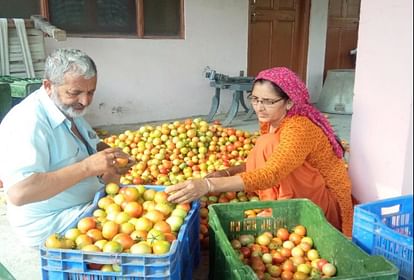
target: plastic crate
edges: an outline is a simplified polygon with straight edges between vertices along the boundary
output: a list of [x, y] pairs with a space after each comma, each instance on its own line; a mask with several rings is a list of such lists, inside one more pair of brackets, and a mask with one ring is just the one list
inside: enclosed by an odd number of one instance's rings
[[[281, 227], [293, 228], [296, 224], [303, 224], [307, 229], [307, 235], [313, 238], [315, 246], [321, 256], [326, 259], [337, 267], [337, 275], [335, 279], [379, 279], [389, 280], [398, 278], [398, 270], [392, 263], [380, 256], [370, 256], [359, 248], [350, 240], [328, 223], [319, 207], [307, 199], [289, 199], [291, 200], [250, 202], [223, 204], [214, 204], [209, 206], [210, 246], [210, 279], [257, 279], [252, 269], [239, 259], [231, 245], [229, 240], [243, 234], [259, 234], [265, 231], [275, 231]], [[262, 209], [265, 208], [272, 208], [272, 217], [266, 218], [244, 218], [244, 211], [250, 209]]]
[[[199, 201], [194, 201], [192, 205], [191, 209], [185, 219], [176, 239], [171, 245], [170, 251], [164, 255], [119, 253], [87, 252], [79, 250], [53, 249], [49, 249], [43, 246], [40, 247], [42, 279], [60, 280], [75, 279], [100, 279], [111, 280], [130, 279], [134, 280], [149, 279], [153, 280], [164, 279], [192, 279], [192, 273], [194, 268], [198, 265], [200, 258], [199, 235]], [[87, 268], [90, 263], [95, 264], [116, 264], [120, 266], [121, 272], [103, 272], [99, 270], [94, 270]], [[99, 199], [105, 195], [103, 188], [95, 196], [93, 203], [94, 206], [68, 228], [75, 227], [79, 219], [87, 216], [91, 216], [97, 205]], [[165, 188], [161, 186], [146, 186], [146, 188], [161, 190]]]
[[0, 122], [12, 107], [12, 101], [10, 85], [6, 82], [2, 82], [0, 79]]
[[413, 195], [398, 197], [357, 205], [354, 212], [353, 237], [353, 242], [370, 254], [383, 256], [395, 264], [400, 270], [399, 275], [401, 279], [413, 279]]
[[1, 262], [0, 264], [0, 279], [5, 280], [15, 280], [15, 279], [12, 275]]

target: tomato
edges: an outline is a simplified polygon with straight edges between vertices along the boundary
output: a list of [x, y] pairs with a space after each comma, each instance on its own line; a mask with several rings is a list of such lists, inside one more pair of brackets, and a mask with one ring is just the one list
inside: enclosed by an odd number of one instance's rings
[[306, 234], [306, 228], [302, 225], [298, 225], [294, 227], [293, 232], [299, 235], [300, 236], [304, 237]]
[[272, 262], [272, 255], [269, 253], [264, 253], [262, 256], [262, 261], [266, 264], [271, 264]]
[[124, 192], [124, 196], [126, 201], [130, 202], [131, 201], [135, 201], [139, 198], [140, 194], [137, 188], [133, 187], [126, 187], [125, 191]]
[[176, 207], [173, 211], [172, 210], [171, 216], [178, 216], [184, 219], [185, 219], [185, 218], [187, 215], [187, 211], [181, 208]]
[[147, 237], [148, 232], [144, 230], [136, 230], [134, 231], [130, 234], [131, 238], [135, 241], [144, 241], [148, 238]]
[[256, 242], [257, 244], [266, 246], [270, 244], [271, 240], [271, 236], [270, 238], [267, 234], [264, 233], [260, 235], [256, 238]]
[[76, 245], [77, 248], [80, 249], [85, 246], [93, 243], [93, 242], [92, 238], [91, 238], [85, 234], [80, 234], [76, 239], [75, 241]]
[[171, 227], [167, 222], [163, 221], [159, 221], [154, 224], [153, 229], [159, 230], [160, 231], [164, 233], [171, 232]]
[[83, 251], [94, 252], [99, 252], [101, 251], [99, 247], [93, 244], [88, 244], [84, 246], [80, 249]]
[[111, 240], [119, 231], [119, 224], [116, 223], [112, 221], [108, 221], [103, 224], [102, 233], [103, 237], [109, 240]]
[[157, 203], [168, 203], [168, 194], [166, 192], [162, 191], [159, 191], [155, 193], [154, 197], [154, 201]]
[[159, 211], [154, 209], [155, 210], [149, 210], [144, 216], [148, 219], [154, 223], [159, 222], [157, 221], [162, 221], [166, 218], [165, 217], [163, 213]]
[[307, 264], [303, 263], [305, 264], [299, 264], [297, 267], [297, 271], [305, 273], [306, 275], [310, 274], [311, 270], [311, 266]]
[[141, 242], [135, 244], [130, 248], [130, 252], [134, 254], [150, 254], [152, 253], [152, 249], [150, 245], [145, 241], [141, 241]]
[[115, 216], [115, 220], [114, 221], [119, 224], [122, 224], [129, 221], [131, 217], [129, 214], [123, 211], [120, 212], [116, 214], [118, 215]]
[[294, 272], [295, 269], [293, 261], [292, 261], [289, 259], [282, 263], [281, 268], [283, 271], [287, 271]]
[[151, 229], [153, 225], [152, 221], [145, 217], [139, 217], [135, 224], [135, 228], [136, 230], [140, 230], [149, 231]]
[[93, 229], [91, 229], [86, 232], [86, 235], [90, 237], [91, 238], [93, 242], [95, 242], [99, 240], [103, 239], [103, 236], [101, 231], [95, 228]]
[[68, 229], [65, 233], [65, 238], [75, 241], [77, 237], [81, 234], [81, 231], [77, 228], [70, 228], [72, 229]]
[[167, 218], [166, 221], [170, 226], [172, 231], [174, 232], [178, 232], [181, 226], [184, 222], [183, 218], [176, 216], [171, 216]]
[[147, 242], [152, 245], [152, 243], [153, 243], [158, 240], [165, 240], [165, 236], [163, 232], [160, 231], [155, 229], [152, 229], [148, 232], [147, 237]]
[[277, 231], [276, 236], [280, 238], [283, 241], [285, 241], [289, 239], [289, 233], [287, 229], [285, 228], [279, 228]]
[[55, 234], [50, 235], [46, 240], [45, 242], [45, 246], [48, 248], [58, 249], [64, 247], [61, 245], [63, 245], [59, 235], [55, 233]]
[[130, 234], [135, 230], [135, 225], [133, 225], [133, 224], [129, 222], [124, 222], [126, 223], [122, 223], [120, 226], [119, 232], [121, 233], [125, 233]]
[[102, 250], [104, 246], [108, 241], [109, 240], [103, 239], [97, 241], [93, 244], [95, 245], [101, 250]]
[[64, 246], [61, 248], [68, 249], [74, 249], [76, 248], [76, 244], [74, 240], [64, 238], [61, 242], [62, 242], [62, 246]]
[[138, 202], [134, 201], [129, 201], [131, 202], [127, 202], [124, 207], [124, 212], [128, 214], [132, 217], [139, 217], [141, 216], [143, 211], [143, 207]]
[[298, 271], [293, 274], [293, 279], [296, 280], [304, 280], [308, 279], [308, 275], [300, 271]]
[[168, 241], [164, 240], [155, 240], [152, 245], [152, 249], [154, 254], [164, 254], [169, 252], [170, 248], [170, 244]]
[[106, 196], [101, 198], [98, 201], [98, 207], [102, 209], [106, 209], [107, 206], [115, 202], [113, 200], [111, 196]]
[[291, 271], [283, 271], [281, 274], [281, 279], [284, 280], [289, 280], [293, 279], [293, 272]]
[[329, 276], [330, 277], [335, 275], [336, 273], [336, 268], [333, 264], [329, 263], [327, 263], [322, 266], [322, 272], [325, 276]]
[[289, 240], [293, 242], [296, 246], [297, 245], [301, 242], [302, 236], [298, 235], [298, 234], [293, 232], [293, 234], [292, 232], [289, 236]]
[[135, 243], [131, 236], [125, 233], [118, 233], [118, 234], [114, 236], [112, 240], [117, 242], [120, 243], [123, 249], [123, 250], [130, 249], [131, 246]]
[[153, 201], [155, 197], [156, 191], [153, 189], [146, 189], [143, 194], [143, 197], [145, 201]]
[[102, 251], [104, 252], [117, 253], [121, 253], [123, 250], [122, 246], [119, 242], [115, 241], [108, 241], [103, 247]]
[[86, 217], [84, 218], [83, 218], [78, 222], [77, 227], [80, 231], [82, 233], [86, 233], [87, 231], [96, 227], [96, 220], [92, 217]]
[[110, 264], [104, 264], [101, 268], [100, 270], [104, 272], [113, 272], [112, 265]]
[[105, 187], [105, 189], [106, 193], [110, 195], [114, 195], [118, 193], [120, 188], [116, 183], [108, 183]]
[[127, 166], [129, 161], [129, 159], [128, 158], [124, 158], [119, 157], [115, 158], [117, 165], [117, 166], [121, 168]]
[[88, 269], [93, 270], [101, 270], [102, 266], [103, 266], [102, 264], [90, 263], [87, 265]]
[[329, 262], [325, 259], [321, 258], [317, 263], [317, 269], [318, 267], [319, 271], [322, 271], [322, 267], [327, 263]]
[[307, 252], [307, 256], [310, 261], [313, 261], [319, 258], [319, 254], [317, 250], [316, 249], [312, 249]]
[[164, 235], [165, 236], [165, 240], [171, 243], [178, 238], [176, 236], [174, 233], [170, 232], [165, 232]]

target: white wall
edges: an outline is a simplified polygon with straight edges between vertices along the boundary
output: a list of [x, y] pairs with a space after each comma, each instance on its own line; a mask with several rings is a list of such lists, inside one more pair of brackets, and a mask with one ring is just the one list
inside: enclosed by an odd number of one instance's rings
[[[118, 39], [88, 38], [69, 38], [63, 42], [57, 42], [51, 39], [46, 40], [47, 51], [57, 47], [72, 47], [82, 49], [94, 59], [98, 68], [98, 85], [97, 92], [90, 110], [86, 116], [93, 126], [113, 124], [133, 123], [180, 118], [208, 113], [214, 90], [209, 87], [209, 80], [202, 76], [202, 72], [207, 65], [221, 73], [229, 75], [238, 75], [240, 70], [247, 71], [248, 1], [232, 0], [193, 0], [185, 2], [185, 40]], [[231, 101], [231, 94], [222, 94], [223, 102], [219, 109], [219, 113], [227, 112]]]
[[308, 51], [307, 74], [307, 84], [311, 98], [311, 102], [316, 103], [319, 99], [323, 83], [323, 76], [325, 56], [326, 38], [329, 0], [312, 0], [311, 5], [309, 29], [309, 42]]
[[353, 103], [353, 115], [351, 129], [351, 139], [350, 172], [354, 186], [353, 192], [357, 199], [363, 202], [390, 197], [412, 192], [412, 145], [413, 57], [412, 33], [413, 29], [412, 0], [391, 1], [387, 0], [361, 0], [361, 9], [358, 42], [358, 54], [356, 64], [355, 93]]

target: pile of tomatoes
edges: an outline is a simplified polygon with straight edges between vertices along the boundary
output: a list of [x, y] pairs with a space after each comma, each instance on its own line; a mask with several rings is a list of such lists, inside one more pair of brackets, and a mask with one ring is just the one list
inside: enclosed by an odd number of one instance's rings
[[128, 253], [143, 254], [164, 254], [169, 252], [171, 244], [175, 239], [191, 208], [191, 204], [172, 204], [167, 201], [168, 195], [163, 191], [159, 191], [139, 185], [130, 185], [121, 187], [114, 183], [106, 184], [106, 195], [102, 197], [92, 215], [80, 219], [75, 227], [69, 229], [62, 235], [55, 233], [48, 237], [45, 242], [45, 247], [49, 248], [72, 249], [93, 252]]
[[302, 225], [296, 225], [290, 233], [287, 228], [283, 227], [278, 229], [275, 233], [268, 232], [264, 232], [256, 236], [249, 234], [242, 234], [237, 238], [230, 241], [233, 248], [243, 263], [250, 266], [255, 273], [258, 279], [276, 279], [289, 280], [293, 279], [298, 280], [328, 278], [336, 275], [336, 266], [321, 257], [318, 251], [314, 246], [313, 239], [306, 235], [306, 228]]

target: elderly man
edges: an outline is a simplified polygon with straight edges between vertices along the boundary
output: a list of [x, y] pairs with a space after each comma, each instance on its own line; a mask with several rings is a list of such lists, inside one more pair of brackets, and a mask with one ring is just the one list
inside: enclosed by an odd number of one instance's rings
[[128, 155], [103, 143], [83, 117], [94, 96], [97, 82], [97, 72], [95, 64], [91, 58], [81, 51], [72, 49], [58, 49], [47, 58], [45, 64], [45, 73], [42, 87], [13, 108], [3, 120], [0, 126], [1, 146], [0, 177], [3, 182], [8, 204], [8, 219], [16, 232], [27, 245], [38, 246], [52, 233], [62, 231], [89, 207], [96, 191], [107, 182], [119, 182], [120, 175], [127, 171], [133, 162], [122, 168], [117, 164], [117, 158], [128, 158]]

